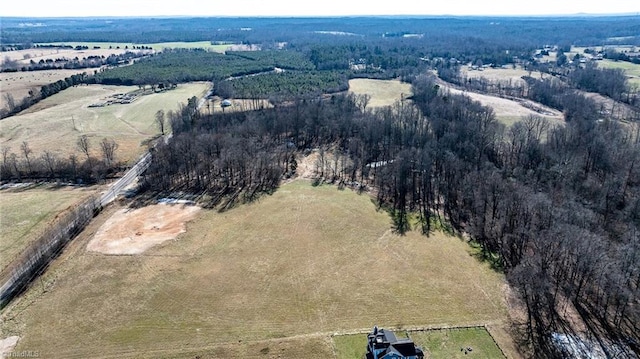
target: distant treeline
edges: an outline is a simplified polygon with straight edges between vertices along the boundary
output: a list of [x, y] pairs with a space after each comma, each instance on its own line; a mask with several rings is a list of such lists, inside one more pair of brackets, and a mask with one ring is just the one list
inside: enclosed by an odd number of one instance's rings
[[[544, 44], [604, 45], [621, 43], [640, 44], [637, 31], [640, 20], [639, 16], [539, 17], [502, 17], [398, 16], [392, 17], [279, 18], [229, 18], [203, 17], [181, 18], [116, 18], [84, 19], [2, 18], [3, 30], [0, 34], [0, 43], [9, 44], [97, 41], [108, 42], [151, 43], [181, 41], [219, 41], [258, 44], [280, 42], [306, 42], [310, 40], [331, 42], [396, 35], [392, 40], [403, 39], [397, 35], [424, 35], [419, 41], [423, 48], [437, 48], [444, 43], [467, 38], [479, 44], [503, 44], [509, 48], [515, 43], [530, 47], [538, 47]], [[24, 26], [25, 23], [33, 23], [39, 26]], [[332, 33], [343, 33], [346, 35], [332, 35]]]

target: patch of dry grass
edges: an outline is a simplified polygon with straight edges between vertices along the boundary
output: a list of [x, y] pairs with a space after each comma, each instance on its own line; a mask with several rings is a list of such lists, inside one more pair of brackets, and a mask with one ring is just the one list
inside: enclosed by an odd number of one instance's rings
[[81, 188], [43, 186], [38, 186], [34, 188], [21, 190], [13, 189], [0, 190], [0, 271], [4, 268], [34, 240], [60, 212], [81, 201], [97, 191], [96, 187]]
[[393, 105], [395, 102], [407, 97], [411, 96], [411, 85], [397, 80], [386, 80], [364, 79], [353, 79], [349, 81], [349, 91], [359, 95], [363, 95], [366, 94], [372, 96], [368, 105], [370, 107], [381, 107]]
[[472, 78], [485, 78], [490, 81], [511, 82], [512, 84], [521, 86], [526, 84], [525, 83], [521, 76], [530, 76], [538, 79], [542, 77], [545, 78], [550, 77], [550, 75], [535, 71], [530, 72], [519, 67], [515, 68], [488, 68], [480, 70], [471, 70], [466, 67], [462, 67], [460, 72], [463, 77]]
[[32, 90], [39, 94], [42, 86], [61, 80], [76, 74], [80, 74], [84, 72], [93, 71], [92, 69], [80, 69], [76, 70], [51, 70], [24, 72], [4, 72], [0, 73], [0, 108], [7, 108], [6, 95], [11, 95], [14, 99], [16, 103], [20, 103], [21, 100], [29, 95], [29, 91]]
[[180, 103], [186, 103], [189, 97], [204, 95], [210, 85], [204, 82], [179, 85], [176, 89], [160, 93], [142, 96], [130, 104], [119, 104], [102, 107], [88, 107], [92, 104], [102, 102], [109, 96], [118, 93], [127, 93], [138, 88], [131, 86], [126, 87], [95, 85], [72, 87], [42, 101], [24, 113], [0, 121], [0, 146], [11, 147], [12, 152], [19, 154], [21, 144], [26, 141], [33, 152], [33, 156], [40, 156], [47, 149], [60, 157], [65, 158], [72, 154], [83, 157], [76, 145], [78, 137], [88, 135], [93, 155], [100, 158], [99, 142], [104, 138], [114, 139], [120, 145], [116, 151], [116, 159], [127, 162], [137, 159], [146, 149], [141, 143], [157, 135], [159, 131], [155, 123], [155, 113], [161, 109], [165, 111], [176, 110]]
[[456, 94], [463, 94], [470, 97], [474, 100], [479, 102], [485, 106], [491, 107], [496, 115], [496, 119], [507, 126], [510, 126], [524, 118], [533, 115], [542, 117], [546, 119], [553, 125], [560, 125], [564, 123], [564, 118], [561, 112], [538, 103], [528, 100], [523, 99], [519, 101], [512, 100], [495, 96], [480, 94], [473, 92], [464, 91], [456, 89], [450, 86], [444, 86], [443, 90]]
[[[139, 256], [108, 256], [77, 250], [52, 267], [55, 283], [42, 295], [33, 294], [39, 288], [33, 288], [29, 296], [38, 298], [29, 306], [19, 300], [4, 315], [12, 319], [1, 326], [4, 335], [16, 334], [23, 337], [15, 350], [36, 350], [47, 358], [70, 357], [130, 357], [151, 353], [154, 358], [204, 354], [218, 356], [248, 353], [252, 357], [262, 353], [264, 343], [299, 339], [302, 346], [327, 354], [330, 349], [317, 336], [327, 338], [329, 333], [373, 326], [463, 325], [505, 321], [508, 316], [503, 296], [504, 277], [473, 257], [472, 250], [463, 240], [437, 233], [427, 238], [414, 231], [403, 237], [392, 234], [390, 219], [386, 213], [377, 211], [369, 197], [327, 186], [314, 187], [307, 181], [299, 180], [284, 185], [275, 193], [253, 204], [241, 206], [224, 213], [201, 211], [183, 235]], [[85, 234], [75, 246], [84, 246], [90, 237]], [[285, 347], [282, 357], [299, 357], [295, 352], [288, 354]], [[272, 357], [279, 348], [268, 347]]]

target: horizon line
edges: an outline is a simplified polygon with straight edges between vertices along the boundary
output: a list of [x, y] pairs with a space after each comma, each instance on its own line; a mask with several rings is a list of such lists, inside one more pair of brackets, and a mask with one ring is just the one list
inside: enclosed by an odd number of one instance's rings
[[640, 16], [640, 12], [604, 13], [582, 13], [550, 14], [481, 14], [483, 15], [473, 14], [373, 14], [329, 15], [191, 15], [187, 14], [171, 15], [61, 15], [45, 16], [33, 15], [29, 16], [21, 15], [0, 15], [0, 19], [105, 19], [124, 18], [128, 19], [141, 18], [254, 18], [258, 19], [281, 18], [350, 18], [358, 17], [365, 18], [389, 18], [444, 17], [468, 17], [481, 18], [492, 17], [511, 18], [534, 17], [540, 18], [549, 17], [609, 17], [632, 16]]

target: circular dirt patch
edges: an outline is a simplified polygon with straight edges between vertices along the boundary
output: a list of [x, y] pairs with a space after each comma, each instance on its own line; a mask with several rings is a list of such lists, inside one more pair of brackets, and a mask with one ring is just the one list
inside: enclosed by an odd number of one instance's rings
[[194, 218], [195, 214], [201, 209], [197, 206], [177, 204], [173, 205], [165, 204], [158, 204], [136, 209], [123, 209], [118, 211], [102, 225], [87, 246], [87, 250], [107, 254], [121, 255], [126, 254], [139, 254], [156, 245], [165, 241], [176, 238], [179, 234], [186, 231], [186, 222]]

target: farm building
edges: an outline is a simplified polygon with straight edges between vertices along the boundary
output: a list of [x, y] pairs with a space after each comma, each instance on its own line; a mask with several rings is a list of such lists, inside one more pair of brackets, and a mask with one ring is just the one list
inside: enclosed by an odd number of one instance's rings
[[392, 331], [377, 328], [377, 325], [368, 336], [368, 344], [365, 359], [423, 359], [424, 355], [422, 349], [415, 346], [414, 342], [408, 338], [398, 339]]

